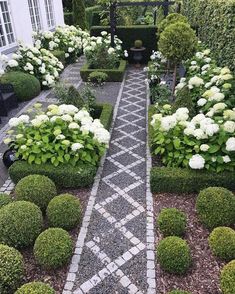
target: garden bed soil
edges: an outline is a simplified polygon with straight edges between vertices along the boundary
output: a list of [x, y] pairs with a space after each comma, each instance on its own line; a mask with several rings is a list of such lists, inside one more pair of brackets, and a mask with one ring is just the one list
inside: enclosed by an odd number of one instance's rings
[[[21, 251], [24, 258], [25, 266], [25, 273], [24, 277], [23, 284], [34, 281], [39, 281], [47, 283], [51, 285], [55, 290], [57, 294], [61, 294], [63, 290], [64, 285], [68, 271], [69, 264], [68, 264], [61, 268], [53, 270], [48, 270], [44, 269], [37, 264], [33, 254], [33, 247], [26, 249]], [[70, 193], [76, 196], [80, 201], [82, 209], [82, 214], [81, 218], [80, 225], [69, 232], [73, 242], [74, 248], [76, 243], [82, 221], [86, 208], [90, 192], [90, 190], [88, 189], [70, 190], [61, 190], [60, 193]]]
[[[155, 222], [161, 209], [171, 207], [178, 208], [187, 214], [187, 228], [185, 238], [190, 247], [193, 261], [193, 263], [186, 275], [180, 276], [169, 274], [162, 270], [158, 262], [156, 264], [156, 275], [157, 279], [156, 283], [157, 287], [156, 292], [160, 294], [165, 294], [174, 289], [179, 289], [187, 291], [193, 294], [217, 294], [221, 293], [219, 287], [219, 275], [221, 269], [225, 263], [222, 262], [214, 257], [211, 252], [207, 240], [210, 232], [202, 226], [197, 217], [195, 208], [196, 196], [195, 194], [184, 195], [170, 194], [158, 194], [154, 196], [154, 206]], [[158, 229], [156, 227], [156, 246], [163, 237]]]
[[108, 78], [107, 77], [107, 82], [121, 82], [123, 79], [127, 64], [128, 63], [124, 60], [121, 60], [118, 68], [110, 69], [97, 69], [89, 68], [89, 65], [87, 64], [83, 65], [83, 66], [80, 71], [80, 73], [81, 77], [84, 82], [87, 82], [89, 78], [89, 75], [93, 72], [102, 72], [107, 74]]

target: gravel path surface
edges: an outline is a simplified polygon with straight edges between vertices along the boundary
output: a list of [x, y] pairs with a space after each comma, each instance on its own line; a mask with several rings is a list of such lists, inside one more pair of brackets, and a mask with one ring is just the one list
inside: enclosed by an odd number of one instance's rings
[[112, 135], [109, 150], [99, 170], [94, 184], [76, 246], [63, 294], [72, 294], [91, 293], [95, 294], [136, 293], [155, 293], [154, 247], [152, 211], [148, 214], [146, 202], [146, 119], [147, 96], [145, 81], [145, 73], [141, 70], [129, 69], [122, 85], [115, 110], [115, 122], [112, 129]]

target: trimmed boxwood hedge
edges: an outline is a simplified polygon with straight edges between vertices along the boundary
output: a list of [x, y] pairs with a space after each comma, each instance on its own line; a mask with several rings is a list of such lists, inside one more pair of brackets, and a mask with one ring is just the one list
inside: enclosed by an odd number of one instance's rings
[[0, 83], [4, 84], [8, 84], [9, 83], [13, 85], [15, 93], [17, 97], [18, 101], [27, 101], [35, 97], [39, 94], [41, 90], [41, 86], [39, 80], [34, 76], [30, 74], [18, 71], [10, 71], [1, 76], [0, 81]]
[[41, 165], [31, 164], [31, 165], [24, 161], [16, 161], [9, 169], [9, 173], [12, 180], [15, 184], [19, 182], [19, 180], [29, 175], [36, 174], [44, 175], [48, 177], [58, 186], [66, 188], [74, 188], [90, 186], [93, 182], [97, 169], [94, 165], [83, 165], [75, 167], [68, 165], [61, 165], [56, 167], [50, 164], [45, 164]]
[[235, 20], [234, 16], [235, 6], [235, 1], [233, 0], [183, 0], [183, 12], [188, 18], [192, 26], [196, 28], [198, 32], [199, 38], [211, 49], [218, 61], [220, 65], [229, 65], [230, 68], [235, 71], [235, 44], [234, 40], [235, 32]]
[[87, 63], [81, 68], [80, 73], [82, 80], [86, 82], [89, 81], [89, 76], [91, 73], [96, 71], [105, 73], [108, 75], [107, 82], [120, 82], [124, 79], [123, 78], [125, 71], [127, 62], [125, 60], [121, 60], [120, 63], [119, 67], [116, 69], [90, 69], [88, 64]]
[[97, 12], [101, 11], [101, 7], [100, 5], [96, 5], [94, 6], [88, 7], [85, 9], [86, 17], [87, 28], [90, 29], [91, 25], [92, 27], [93, 22], [94, 14]]
[[207, 171], [202, 170], [200, 171], [179, 168], [165, 167], [153, 167], [151, 171], [151, 189], [153, 193], [159, 193], [163, 192], [170, 193], [193, 193], [198, 192], [203, 189], [211, 186], [224, 187], [232, 191], [235, 191], [235, 173], [223, 172], [225, 173], [214, 173]]
[[113, 114], [113, 106], [109, 103], [97, 103], [94, 107], [94, 111], [92, 115], [94, 119], [95, 118], [99, 118], [104, 127], [108, 130], [109, 130], [112, 122]]
[[[134, 46], [135, 39], [136, 40], [142, 40], [143, 44], [143, 46], [147, 48], [143, 54], [143, 58], [142, 63], [147, 63], [152, 53], [152, 50], [157, 50], [157, 28], [156, 26], [144, 25], [136, 25], [134, 26], [117, 26], [116, 34], [123, 42], [122, 47], [123, 45], [123, 50], [128, 50], [128, 53], [130, 48]], [[102, 31], [106, 31], [110, 32], [110, 27], [106, 26], [95, 26], [91, 27], [91, 35], [98, 36], [100, 35]], [[132, 54], [129, 54], [129, 56], [128, 60], [132, 62]]]
[[73, 25], [74, 24], [73, 19], [73, 13], [71, 12], [64, 12], [64, 16], [65, 24], [68, 25]]

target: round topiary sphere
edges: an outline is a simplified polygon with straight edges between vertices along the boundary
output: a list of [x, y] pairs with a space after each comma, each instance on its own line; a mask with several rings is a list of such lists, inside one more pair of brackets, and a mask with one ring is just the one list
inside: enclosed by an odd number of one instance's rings
[[186, 217], [185, 213], [184, 213], [179, 210], [175, 208], [167, 208], [162, 210], [160, 213], [157, 221], [159, 228], [161, 232], [164, 236], [181, 236], [185, 234], [186, 226]]
[[3, 294], [8, 294], [15, 290], [19, 285], [20, 284], [24, 274], [24, 267], [23, 258], [20, 252], [19, 252], [15, 249], [2, 244], [0, 244], [0, 293]]
[[175, 64], [179, 64], [182, 60], [186, 60], [192, 57], [195, 52], [196, 52], [198, 41], [194, 31], [190, 27], [188, 24], [181, 22], [177, 22], [167, 26], [164, 31], [160, 34], [159, 45], [159, 49], [166, 58]]
[[223, 294], [234, 294], [235, 292], [235, 260], [233, 260], [223, 267], [220, 277], [220, 286]]
[[12, 72], [8, 72], [1, 76], [0, 81], [3, 85], [9, 83], [13, 85], [16, 96], [19, 101], [26, 101], [31, 99], [35, 97], [40, 94], [41, 88], [40, 83], [38, 79], [32, 75], [27, 73], [20, 72], [14, 71], [10, 71]]
[[229, 261], [235, 259], [235, 231], [232, 229], [228, 227], [216, 227], [212, 232], [209, 237], [209, 244], [212, 251], [214, 255], [224, 260]]
[[169, 292], [167, 293], [169, 294], [192, 294], [190, 292], [181, 290], [173, 290]]
[[15, 293], [16, 294], [54, 294], [56, 293], [54, 289], [47, 284], [40, 282], [30, 282], [32, 283], [28, 283], [19, 288]]
[[18, 200], [23, 200], [32, 202], [41, 208], [42, 211], [45, 211], [51, 199], [53, 199], [57, 194], [56, 186], [55, 185], [53, 181], [47, 177], [42, 175], [29, 175], [20, 180], [16, 186], [15, 191], [17, 201]]
[[158, 246], [157, 249], [157, 256], [161, 267], [167, 272], [180, 275], [186, 273], [191, 264], [191, 258], [190, 249], [187, 243], [182, 239], [178, 237], [173, 236], [171, 237], [167, 237], [160, 241]]
[[71, 239], [69, 235], [65, 230], [58, 228], [50, 228], [40, 234], [37, 239], [34, 246], [34, 254], [35, 258], [40, 265], [46, 268], [57, 268], [62, 266], [68, 262], [72, 254], [73, 248]]
[[78, 225], [80, 219], [81, 213], [80, 201], [74, 196], [70, 194], [63, 194], [53, 198], [50, 202], [47, 208], [47, 214], [49, 225], [49, 226], [62, 228], [66, 230], [69, 230], [73, 228]]
[[220, 187], [210, 187], [201, 191], [197, 199], [196, 206], [197, 212], [200, 220], [208, 229], [212, 229], [219, 226], [229, 226], [235, 222], [235, 195], [227, 189]]
[[4, 206], [0, 211], [0, 243], [1, 243], [18, 248], [26, 247], [32, 244], [40, 233], [42, 229], [43, 223], [43, 219], [41, 210], [34, 204], [29, 202], [23, 201], [17, 201]]
[[0, 193], [0, 209], [4, 206], [12, 202], [12, 200], [11, 196], [5, 193]]
[[187, 24], [188, 22], [187, 18], [181, 14], [177, 13], [172, 13], [170, 14], [165, 18], [161, 21], [158, 27], [158, 32], [160, 33], [168, 26], [177, 22], [182, 22]]

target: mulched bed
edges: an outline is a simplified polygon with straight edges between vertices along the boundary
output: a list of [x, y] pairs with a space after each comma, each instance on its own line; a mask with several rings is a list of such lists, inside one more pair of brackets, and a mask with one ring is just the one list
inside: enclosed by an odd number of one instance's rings
[[[63, 289], [66, 278], [68, 271], [68, 264], [62, 268], [54, 270], [46, 270], [40, 267], [36, 262], [34, 258], [33, 252], [33, 248], [29, 248], [21, 251], [23, 255], [25, 263], [25, 269], [26, 267], [25, 275], [23, 283], [26, 283], [34, 281], [38, 281], [45, 282], [51, 285], [55, 290], [57, 294], [61, 294]], [[86, 208], [90, 193], [90, 189], [80, 189], [78, 190], [67, 190], [59, 191], [59, 194], [66, 193], [70, 193], [76, 196], [80, 199], [82, 210], [82, 215], [81, 222], [86, 209]], [[69, 232], [72, 239], [74, 243], [74, 248], [76, 242], [79, 231], [80, 225], [78, 227]]]
[[[221, 293], [219, 287], [219, 274], [221, 269], [225, 263], [221, 262], [213, 256], [210, 250], [207, 239], [210, 232], [202, 226], [197, 217], [195, 206], [196, 198], [197, 195], [187, 195], [165, 194], [159, 194], [154, 197], [155, 201], [154, 206], [155, 220], [162, 208], [174, 207], [179, 209], [186, 213], [187, 217], [187, 229], [185, 237], [190, 247], [193, 261], [193, 264], [191, 268], [185, 276], [179, 276], [166, 273], [160, 267], [158, 262], [156, 265], [157, 289], [156, 293], [164, 294], [174, 289], [179, 289], [191, 292], [193, 294], [216, 294]], [[158, 229], [156, 229], [156, 246], [162, 237]]]

